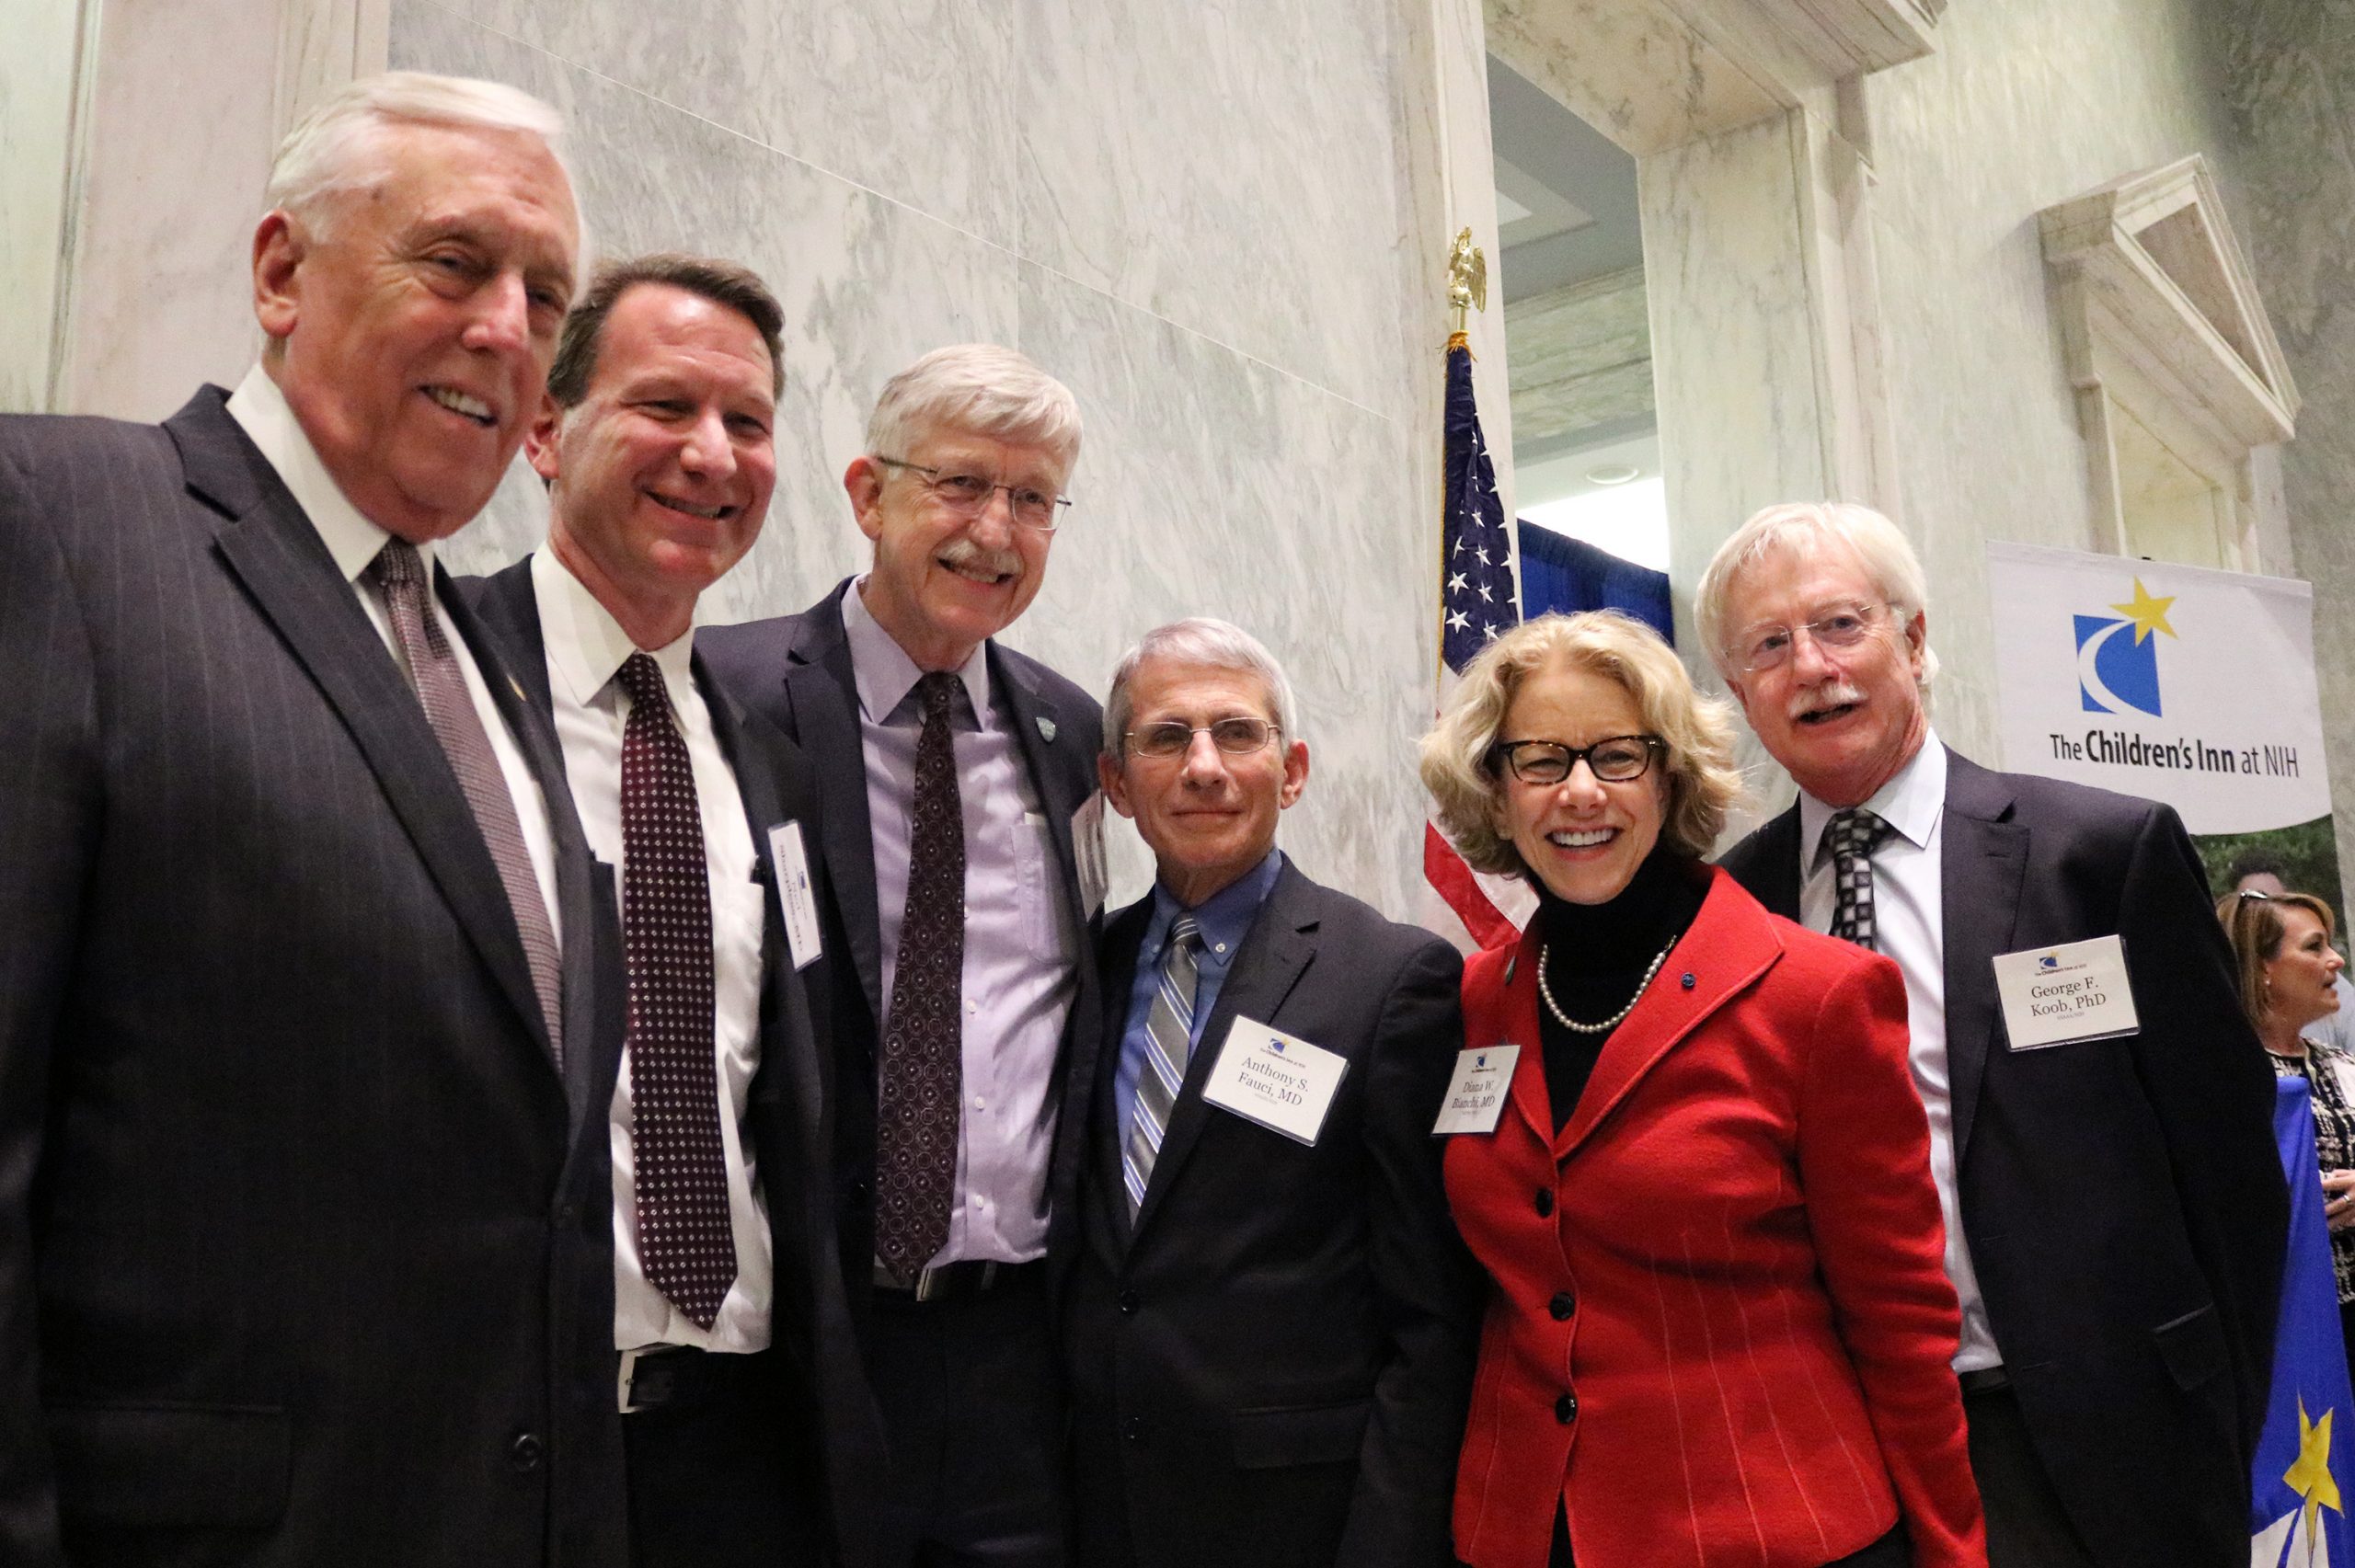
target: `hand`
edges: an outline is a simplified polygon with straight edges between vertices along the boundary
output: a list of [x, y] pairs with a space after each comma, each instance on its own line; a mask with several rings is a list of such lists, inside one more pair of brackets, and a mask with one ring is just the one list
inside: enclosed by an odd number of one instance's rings
[[2329, 1229], [2334, 1231], [2355, 1226], [2355, 1170], [2324, 1171], [2321, 1180], [2326, 1196], [2325, 1216]]

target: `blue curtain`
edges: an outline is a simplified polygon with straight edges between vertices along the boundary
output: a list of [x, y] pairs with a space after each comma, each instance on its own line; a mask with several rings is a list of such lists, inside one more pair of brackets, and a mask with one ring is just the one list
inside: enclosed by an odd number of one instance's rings
[[1673, 646], [1672, 616], [1668, 576], [1623, 559], [1594, 546], [1521, 520], [1517, 527], [1521, 561], [1522, 608], [1525, 619], [1552, 612], [1567, 612], [1608, 608], [1620, 610], [1647, 624]]

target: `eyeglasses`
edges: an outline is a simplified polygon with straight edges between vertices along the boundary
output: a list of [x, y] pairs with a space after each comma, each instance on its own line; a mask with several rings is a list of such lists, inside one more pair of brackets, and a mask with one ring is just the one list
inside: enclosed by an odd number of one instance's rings
[[1568, 780], [1581, 759], [1597, 780], [1609, 783], [1628, 782], [1645, 775], [1656, 752], [1666, 752], [1666, 742], [1654, 735], [1608, 737], [1581, 749], [1549, 740], [1500, 741], [1491, 749], [1491, 758], [1501, 762], [1520, 783], [1542, 787], [1557, 785]]
[[1884, 614], [1895, 607], [1861, 601], [1832, 605], [1798, 628], [1773, 623], [1750, 628], [1737, 643], [1740, 668], [1744, 674], [1754, 674], [1778, 668], [1791, 657], [1798, 631], [1805, 631], [1822, 649], [1845, 650], [1859, 646], [1878, 630]]
[[907, 470], [921, 476], [935, 499], [956, 515], [970, 518], [982, 514], [995, 491], [1004, 490], [1007, 494], [1011, 516], [1018, 525], [1051, 533], [1059, 525], [1059, 509], [1071, 507], [1071, 499], [1029, 486], [1002, 484], [982, 475], [953, 472], [879, 454], [873, 460], [890, 467]]
[[1205, 727], [1192, 727], [1175, 721], [1158, 723], [1125, 732], [1124, 738], [1131, 751], [1143, 758], [1166, 759], [1180, 756], [1190, 749], [1194, 735], [1208, 733], [1218, 750], [1230, 755], [1247, 755], [1261, 750], [1281, 729], [1272, 722], [1254, 716], [1225, 717]]

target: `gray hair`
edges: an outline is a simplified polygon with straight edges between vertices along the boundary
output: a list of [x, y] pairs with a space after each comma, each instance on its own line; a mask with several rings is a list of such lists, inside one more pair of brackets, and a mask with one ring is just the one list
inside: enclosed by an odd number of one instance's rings
[[1256, 637], [1229, 623], [1205, 616], [1172, 622], [1149, 631], [1121, 657], [1115, 670], [1103, 712], [1102, 752], [1120, 767], [1126, 756], [1122, 741], [1134, 715], [1130, 687], [1139, 669], [1151, 658], [1251, 674], [1258, 678], [1268, 697], [1270, 719], [1288, 739], [1301, 738], [1292, 725], [1296, 710], [1291, 683], [1273, 656]]
[[[1724, 624], [1729, 597], [1742, 571], [1776, 549], [1807, 550], [1832, 540], [1852, 551], [1891, 608], [1892, 617], [1901, 625], [1929, 608], [1925, 575], [1908, 540], [1890, 520], [1876, 509], [1856, 503], [1824, 501], [1778, 504], [1756, 512], [1719, 546], [1702, 577], [1695, 591], [1695, 619], [1702, 641], [1721, 677], [1736, 679], [1729, 640], [1735, 629]], [[1937, 659], [1924, 642], [1921, 684], [1925, 688], [1937, 670]]]
[[[300, 120], [280, 144], [264, 193], [266, 209], [283, 212], [317, 235], [332, 228], [336, 199], [364, 189], [376, 176], [376, 145], [385, 129], [404, 125], [424, 125], [528, 134], [541, 139], [572, 184], [557, 146], [564, 128], [560, 114], [543, 100], [504, 83], [411, 72], [391, 72], [361, 77], [329, 95]], [[577, 238], [585, 250], [585, 232]]]
[[1052, 455], [1065, 482], [1076, 462], [1082, 439], [1078, 405], [1067, 387], [1017, 350], [994, 344], [964, 344], [933, 349], [893, 376], [886, 385], [869, 419], [867, 435], [867, 455], [905, 459], [913, 442], [946, 429], [967, 431], [1012, 443], [1042, 447]]

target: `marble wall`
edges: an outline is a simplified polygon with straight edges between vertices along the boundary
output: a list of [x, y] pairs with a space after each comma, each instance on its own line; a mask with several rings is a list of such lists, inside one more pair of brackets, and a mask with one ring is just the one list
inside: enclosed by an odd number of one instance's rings
[[2343, 877], [2355, 887], [2355, 529], [2349, 528], [2349, 496], [2355, 496], [2355, 6], [2343, 0], [2246, 0], [2216, 19], [2215, 51], [2222, 61], [2225, 97], [2240, 143], [2237, 160], [2249, 212], [2245, 235], [2303, 403], [2296, 440], [2281, 449], [2280, 482], [2285, 493], [2297, 572], [2314, 583], [2315, 647]]
[[[1099, 691], [1122, 647], [1147, 625], [1189, 612], [1224, 615], [1260, 635], [1292, 670], [1315, 770], [1281, 840], [1308, 870], [1405, 915], [1416, 906], [1422, 802], [1410, 761], [1431, 702], [1436, 555], [1434, 459], [1420, 452], [1441, 372], [1432, 253], [1443, 253], [1430, 151], [1407, 140], [1431, 113], [1436, 76], [1430, 4], [1301, 0], [1242, 9], [1103, 0], [680, 0], [659, 9], [572, 0], [393, 0], [390, 63], [511, 80], [558, 104], [575, 129], [569, 150], [597, 248], [611, 254], [679, 246], [739, 258], [766, 275], [787, 308], [777, 498], [755, 552], [707, 601], [719, 621], [797, 611], [865, 560], [838, 479], [883, 380], [926, 348], [977, 338], [1015, 344], [1074, 387], [1088, 422], [1072, 511], [1039, 600], [1006, 640]], [[544, 524], [534, 486], [518, 476], [452, 550], [462, 567], [491, 568], [534, 544]], [[1116, 835], [1116, 895], [1143, 887], [1144, 859], [1124, 830]]]
[[11, 41], [0, 59], [0, 411], [35, 411], [48, 405], [75, 139], [75, 99], [84, 18], [81, 6], [45, 0], [0, 0], [0, 34]]

